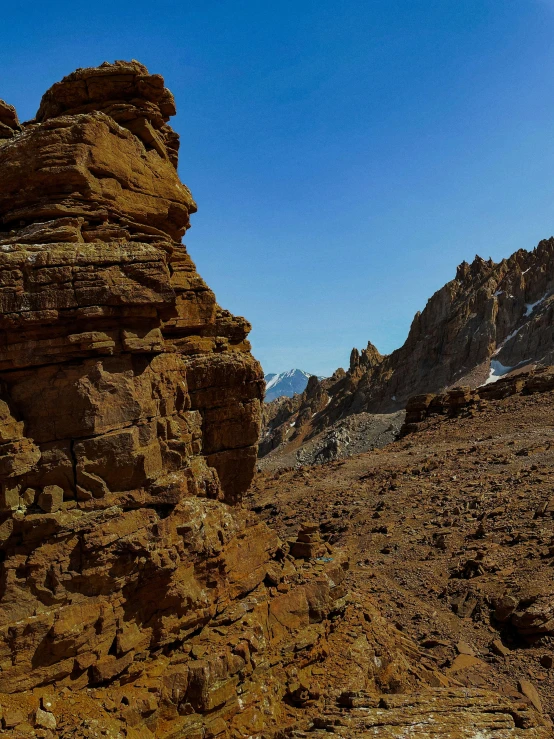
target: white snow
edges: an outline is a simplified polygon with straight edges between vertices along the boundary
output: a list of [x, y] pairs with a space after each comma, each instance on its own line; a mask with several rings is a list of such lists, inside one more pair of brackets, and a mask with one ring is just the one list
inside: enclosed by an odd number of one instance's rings
[[490, 373], [488, 378], [483, 385], [486, 385], [495, 382], [500, 378], [515, 368], [511, 367], [507, 367], [503, 365], [497, 360], [491, 360], [490, 369]]
[[546, 298], [549, 294], [549, 292], [548, 292], [539, 299], [539, 300], [534, 303], [532, 303], [526, 304], [526, 311], [524, 315], [527, 317], [528, 316], [532, 314], [537, 306], [541, 304]]
[[497, 290], [494, 294], [495, 297], [499, 297], [498, 296], [504, 293], [504, 291], [502, 290]]
[[[518, 334], [521, 330], [526, 324], [523, 325], [511, 332], [502, 342], [495, 351], [492, 356], [496, 356], [507, 343]], [[544, 296], [534, 303], [526, 304], [526, 311], [523, 317], [528, 317], [532, 314], [536, 307], [542, 303], [550, 294], [550, 291], [544, 294]], [[488, 381], [494, 381], [493, 379]]]
[[282, 375], [276, 374], [266, 385], [266, 390], [270, 389], [276, 385], [282, 378]]
[[285, 380], [293, 377], [298, 374], [302, 375], [308, 379], [311, 375], [301, 370], [293, 369], [277, 374], [268, 381], [266, 385], [266, 391], [274, 387], [281, 382]]

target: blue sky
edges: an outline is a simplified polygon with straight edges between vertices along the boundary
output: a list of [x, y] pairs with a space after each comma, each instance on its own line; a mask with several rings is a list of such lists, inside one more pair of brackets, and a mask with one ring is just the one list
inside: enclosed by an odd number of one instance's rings
[[454, 277], [456, 264], [477, 254], [497, 260], [554, 234], [554, 0], [316, 0], [177, 2], [54, 2], [6, 5], [2, 12], [0, 97], [15, 105], [22, 119], [33, 117], [45, 89], [73, 69], [116, 59], [138, 59], [163, 76], [177, 99], [178, 114], [171, 123], [181, 136], [180, 173], [200, 206], [185, 240], [200, 270], [223, 306], [253, 322], [252, 347], [268, 373], [298, 367], [322, 375], [347, 364], [351, 348], [371, 341], [386, 354], [404, 342], [413, 316], [436, 289]]

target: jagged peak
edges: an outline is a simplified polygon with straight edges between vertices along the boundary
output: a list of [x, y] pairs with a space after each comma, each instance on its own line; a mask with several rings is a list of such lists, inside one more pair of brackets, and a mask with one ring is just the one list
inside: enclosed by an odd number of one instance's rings
[[0, 98], [0, 140], [10, 138], [14, 136], [15, 132], [21, 129], [17, 114], [16, 109]]
[[371, 368], [381, 363], [384, 357], [372, 343], [368, 341], [366, 348], [360, 351], [356, 348], [352, 349], [350, 357], [350, 372], [354, 371], [357, 367], [361, 366], [365, 368]]
[[457, 267], [455, 280], [463, 282], [468, 279], [472, 279], [497, 266], [492, 258], [486, 260], [479, 255], [475, 255], [473, 262], [471, 264], [464, 260]]

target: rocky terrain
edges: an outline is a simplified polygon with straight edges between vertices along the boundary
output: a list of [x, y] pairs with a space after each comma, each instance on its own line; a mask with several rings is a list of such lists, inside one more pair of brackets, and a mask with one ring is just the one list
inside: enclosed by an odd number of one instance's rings
[[264, 385], [261, 368], [249, 353], [248, 322], [221, 310], [180, 242], [196, 207], [189, 190], [179, 180], [176, 169], [179, 140], [167, 123], [176, 106], [160, 75], [152, 75], [138, 62], [118, 62], [73, 73], [46, 92], [35, 119], [21, 126], [12, 107], [1, 103], [0, 272], [0, 718], [4, 732], [16, 736], [245, 736], [278, 719], [286, 684], [274, 674], [284, 667], [269, 655], [288, 639], [290, 622], [308, 625], [308, 614], [317, 609], [319, 623], [340, 599], [340, 561], [306, 569], [299, 581], [275, 590], [297, 570], [284, 556], [276, 535], [238, 504], [254, 473]]
[[280, 447], [279, 454], [273, 453], [274, 462], [280, 454], [289, 459], [289, 446], [295, 449], [323, 431], [332, 428], [337, 421], [361, 412], [381, 414], [392, 413], [405, 408], [410, 397], [424, 393], [438, 393], [459, 385], [474, 387], [494, 380], [513, 370], [551, 364], [554, 360], [554, 239], [543, 240], [532, 252], [521, 250], [499, 263], [477, 257], [471, 265], [464, 262], [457, 268], [456, 277], [433, 295], [422, 312], [416, 314], [404, 345], [389, 355], [383, 357], [371, 343], [362, 351], [353, 348], [348, 371], [340, 369], [330, 378], [309, 385], [303, 395], [265, 413], [260, 456]]
[[262, 456], [258, 461], [258, 470], [275, 470], [283, 468], [327, 463], [382, 447], [395, 440], [400, 434], [406, 415], [404, 411], [389, 414], [372, 414], [363, 412], [351, 415], [337, 421], [331, 426], [311, 437], [304, 443], [301, 435], [288, 444], [288, 438], [294, 435], [295, 427], [294, 422], [284, 428], [285, 434], [284, 444]]
[[[549, 566], [549, 506], [544, 504], [547, 466], [539, 472], [521, 450], [535, 455], [525, 423], [543, 428], [548, 399], [521, 419], [522, 434], [508, 458], [508, 482], [498, 488], [495, 451], [465, 452], [463, 433], [434, 431], [440, 464], [433, 468], [424, 429], [430, 406], [420, 409], [413, 437], [388, 451], [354, 459], [343, 475], [340, 463], [259, 479], [249, 493], [250, 507], [241, 502], [254, 477], [264, 384], [261, 368], [250, 353], [247, 322], [221, 309], [180, 241], [197, 206], [176, 173], [179, 139], [168, 123], [176, 108], [162, 78], [133, 60], [78, 70], [46, 91], [35, 119], [20, 125], [14, 108], [0, 102], [0, 716], [2, 734], [11, 737], [127, 737], [131, 739], [226, 739], [328, 735], [468, 739], [545, 739], [552, 735], [548, 674], [549, 590], [537, 596], [518, 590], [516, 565], [526, 575], [541, 557], [537, 588]], [[475, 678], [488, 663], [483, 644], [487, 598], [494, 598], [494, 623], [507, 624], [500, 637], [514, 653], [514, 668], [503, 684], [500, 667]], [[392, 603], [415, 602], [419, 561], [429, 584], [423, 618], [402, 620]], [[475, 565], [458, 563], [453, 586], [446, 582], [451, 553], [465, 538], [478, 544], [474, 579], [464, 577]], [[524, 519], [530, 503], [540, 499], [538, 524], [496, 531], [511, 501]], [[473, 471], [481, 482], [461, 494], [458, 514], [446, 499], [454, 464], [458, 476]], [[465, 642], [456, 641], [460, 659], [452, 659], [447, 624], [432, 614], [435, 596], [453, 623], [464, 617]], [[434, 475], [419, 514], [414, 504], [428, 473]], [[402, 598], [394, 581], [395, 565], [405, 573]], [[420, 522], [405, 551], [401, 533]], [[525, 662], [517, 650], [521, 636], [533, 658]], [[324, 402], [317, 378], [306, 392]], [[364, 527], [370, 508], [377, 538]], [[438, 526], [447, 544], [441, 548], [432, 534]], [[489, 587], [487, 576], [498, 563], [497, 578]], [[424, 641], [418, 630], [423, 620], [429, 633]], [[453, 442], [463, 462], [454, 462]]]
[[310, 520], [324, 541], [348, 553], [352, 563], [345, 582], [356, 598], [374, 598], [383, 616], [420, 649], [421, 664], [434, 664], [445, 678], [469, 689], [494, 690], [505, 697], [521, 693], [544, 714], [554, 717], [554, 593], [552, 582], [554, 556], [554, 368], [507, 378], [476, 393], [453, 391], [444, 396], [423, 396], [409, 404], [404, 438], [382, 449], [321, 466], [259, 474], [247, 495], [251, 506], [282, 538], [293, 540], [300, 520]]

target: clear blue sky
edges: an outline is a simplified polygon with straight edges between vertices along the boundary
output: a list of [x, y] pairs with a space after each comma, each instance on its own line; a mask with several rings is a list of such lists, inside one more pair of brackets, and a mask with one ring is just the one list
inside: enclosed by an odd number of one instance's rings
[[266, 372], [298, 367], [322, 375], [347, 364], [351, 348], [371, 341], [387, 353], [403, 343], [413, 316], [435, 290], [454, 277], [456, 264], [480, 254], [497, 260], [554, 234], [554, 0], [320, 0], [164, 2], [54, 2], [3, 4], [0, 96], [16, 106], [22, 119], [33, 117], [45, 89], [75, 68], [96, 65], [106, 60], [137, 58], [163, 77], [177, 99], [178, 115], [172, 122], [182, 140], [180, 172], [200, 206], [185, 240], [201, 272], [224, 306], [253, 322], [252, 345]]

